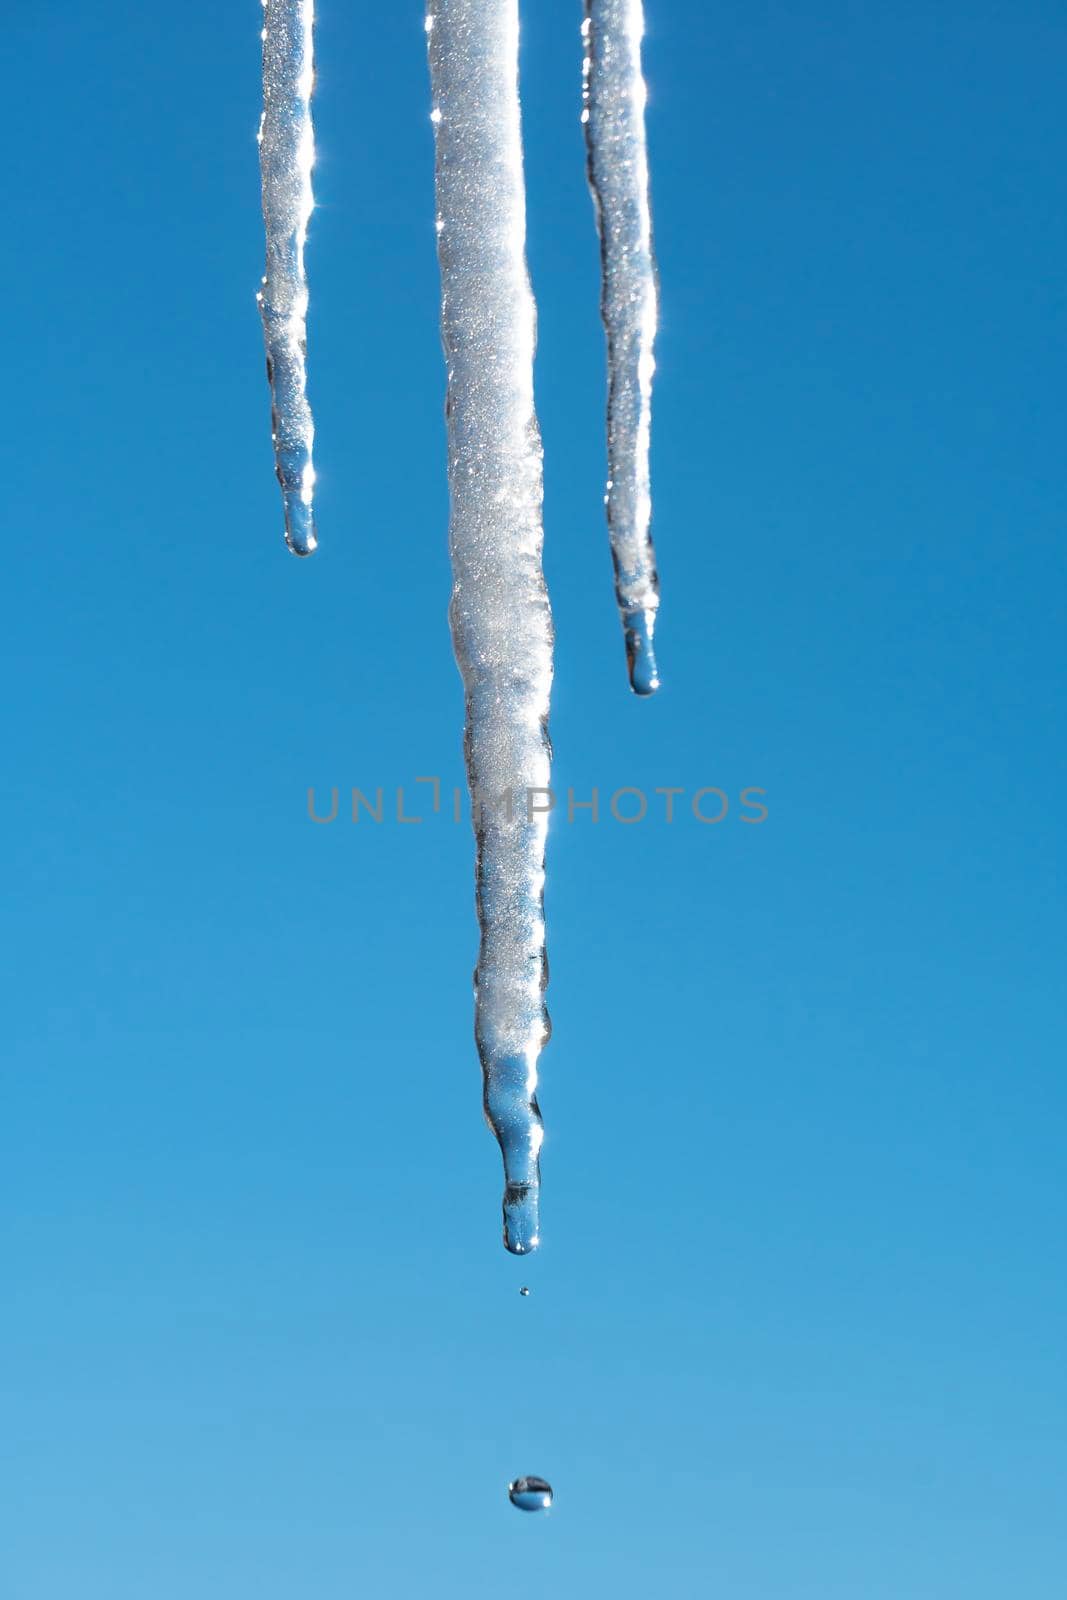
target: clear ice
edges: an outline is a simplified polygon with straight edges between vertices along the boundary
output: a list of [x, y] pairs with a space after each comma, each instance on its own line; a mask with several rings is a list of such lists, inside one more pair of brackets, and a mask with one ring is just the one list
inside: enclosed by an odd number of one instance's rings
[[635, 694], [648, 695], [660, 687], [653, 638], [660, 591], [650, 530], [651, 510], [649, 459], [653, 350], [657, 321], [657, 283], [653, 251], [645, 125], [646, 88], [641, 65], [641, 41], [644, 30], [643, 0], [585, 0], [582, 122], [585, 128], [589, 177], [601, 243], [602, 277], [601, 307], [608, 345], [608, 475], [606, 504], [618, 604], [623, 625], [630, 682]]
[[543, 893], [551, 744], [546, 731], [554, 656], [552, 619], [542, 569], [542, 448], [532, 389], [537, 316], [525, 262], [525, 199], [518, 87], [519, 0], [431, 0], [426, 17], [436, 146], [437, 235], [442, 288], [442, 338], [447, 370], [447, 419], [453, 645], [467, 696], [465, 748], [476, 835], [476, 895], [481, 940], [475, 977], [475, 1035], [483, 1072], [485, 1113], [502, 1151], [505, 1172], [504, 1243], [515, 1254], [530, 1252], [539, 1244], [539, 1153], [544, 1133], [536, 1096], [538, 1057], [549, 1035]]
[[312, 179], [314, 140], [311, 112], [314, 72], [313, 43], [314, 0], [263, 0], [263, 110], [259, 133], [263, 212], [266, 232], [266, 268], [257, 298], [264, 329], [272, 408], [272, 431], [277, 475], [283, 494], [286, 542], [295, 555], [310, 555], [317, 545], [313, 511], [314, 472], [313, 459], [314, 424], [306, 393], [306, 324], [308, 292], [304, 258], [307, 229], [313, 206]]

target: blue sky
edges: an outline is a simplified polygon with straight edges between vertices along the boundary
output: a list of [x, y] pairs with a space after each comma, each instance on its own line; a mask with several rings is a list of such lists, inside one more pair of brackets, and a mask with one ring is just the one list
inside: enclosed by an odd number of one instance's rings
[[[447, 637], [446, 501], [428, 90], [420, 5], [320, 4], [311, 341], [322, 549], [301, 565], [283, 547], [255, 293], [262, 257], [256, 154], [259, 6], [41, 3], [8, 15], [5, 299], [8, 712], [2, 802], [7, 851], [3, 1101], [2, 1590], [6, 1600], [274, 1600], [382, 1596], [780, 1600], [1053, 1600], [1063, 1594], [1067, 1422], [1061, 867], [1062, 729], [1067, 20], [1052, 3], [648, 5], [651, 143], [664, 309], [653, 430], [664, 691], [645, 704], [626, 693], [601, 507], [603, 374], [595, 237], [582, 165], [577, 3], [526, 5], [523, 60], [532, 271], [540, 309], [538, 400], [546, 447], [546, 562], [559, 633], [553, 723], [558, 786], [765, 788], [768, 820], [553, 826], [548, 891], [553, 1040], [544, 1058], [544, 1251], [525, 1265], [499, 1247], [499, 1154], [481, 1119], [469, 982], [475, 952], [469, 831], [448, 822], [311, 825], [305, 792], [460, 781], [461, 692]], [[532, 1471], [557, 1487], [550, 1519], [521, 1517], [506, 1502], [507, 1479]]]

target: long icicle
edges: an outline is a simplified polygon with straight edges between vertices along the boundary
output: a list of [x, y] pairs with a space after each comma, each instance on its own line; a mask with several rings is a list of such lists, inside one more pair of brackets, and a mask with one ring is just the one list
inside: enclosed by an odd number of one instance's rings
[[518, 1255], [537, 1248], [539, 1234], [539, 1154], [543, 1133], [536, 1093], [539, 1054], [549, 1035], [543, 894], [551, 749], [547, 732], [554, 633], [542, 569], [542, 450], [532, 391], [536, 314], [525, 261], [525, 198], [518, 89], [518, 0], [429, 0], [427, 27], [436, 141], [437, 234], [442, 287], [442, 336], [447, 368], [447, 414], [453, 643], [466, 694], [466, 756], [477, 848], [476, 891], [481, 943], [475, 979], [475, 1034], [483, 1071], [485, 1113], [504, 1155], [504, 1245]]
[[606, 502], [618, 604], [623, 624], [630, 682], [635, 693], [648, 696], [660, 686], [653, 639], [660, 588], [650, 530], [651, 510], [649, 459], [653, 349], [657, 320], [657, 290], [652, 238], [645, 125], [646, 90], [641, 65], [641, 41], [644, 29], [642, 0], [585, 0], [582, 121], [585, 127], [589, 176], [602, 246], [602, 314], [608, 342], [608, 478]]
[[272, 404], [272, 433], [277, 474], [283, 495], [286, 541], [293, 554], [311, 555], [317, 544], [313, 512], [314, 471], [313, 454], [314, 425], [306, 391], [306, 324], [308, 292], [304, 258], [307, 229], [313, 206], [312, 179], [314, 140], [311, 112], [314, 72], [313, 45], [313, 0], [263, 0], [263, 111], [259, 134], [263, 210], [266, 232], [266, 269], [257, 298], [264, 329]]

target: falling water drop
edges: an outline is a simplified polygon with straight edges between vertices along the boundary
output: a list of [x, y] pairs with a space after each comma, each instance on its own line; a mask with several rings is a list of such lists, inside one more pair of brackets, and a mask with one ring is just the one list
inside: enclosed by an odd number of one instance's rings
[[518, 1478], [509, 1485], [508, 1493], [512, 1504], [524, 1512], [538, 1512], [547, 1510], [552, 1506], [553, 1494], [552, 1486], [542, 1478], [530, 1475]]

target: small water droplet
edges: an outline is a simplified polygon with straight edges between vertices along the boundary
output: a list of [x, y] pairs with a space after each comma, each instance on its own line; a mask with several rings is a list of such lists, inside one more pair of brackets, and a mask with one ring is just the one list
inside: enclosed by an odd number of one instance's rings
[[526, 1512], [535, 1512], [547, 1510], [551, 1507], [553, 1496], [552, 1486], [545, 1480], [536, 1476], [524, 1476], [509, 1484], [509, 1497], [513, 1505]]
[[519, 1292], [522, 1297], [527, 1297], [530, 1295], [530, 1291], [529, 1287], [525, 1286], [520, 1286]]

